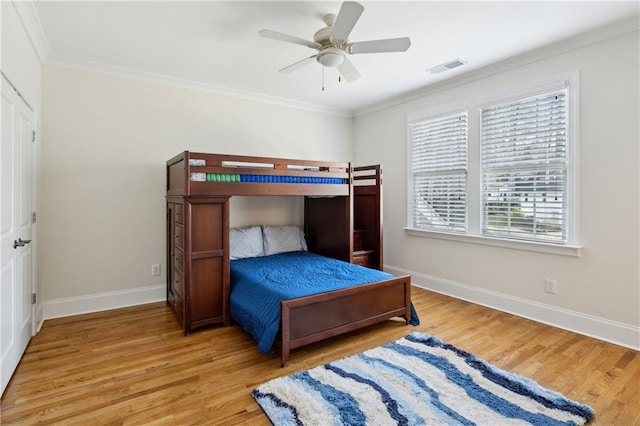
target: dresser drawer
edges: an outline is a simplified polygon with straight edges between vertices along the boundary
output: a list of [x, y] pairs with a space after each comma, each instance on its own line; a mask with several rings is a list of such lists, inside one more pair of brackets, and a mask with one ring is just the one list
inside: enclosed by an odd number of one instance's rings
[[182, 204], [175, 204], [175, 222], [181, 224], [183, 224], [184, 223], [183, 206]]
[[353, 263], [359, 265], [367, 267], [371, 267], [373, 263], [373, 256], [374, 252], [371, 250], [361, 250], [359, 251], [355, 251], [353, 255]]
[[172, 305], [171, 305], [174, 311], [175, 315], [182, 326], [184, 327], [184, 301], [182, 296], [180, 295], [176, 295]]
[[176, 224], [175, 229], [175, 237], [174, 235], [175, 241], [175, 246], [179, 248], [183, 248], [184, 246], [184, 230], [182, 226]]
[[182, 250], [177, 249], [175, 253], [175, 269], [181, 272], [184, 272], [184, 255], [182, 251]]
[[173, 288], [178, 295], [183, 296], [184, 296], [184, 277], [182, 273], [177, 271], [176, 272], [174, 276], [174, 283]]

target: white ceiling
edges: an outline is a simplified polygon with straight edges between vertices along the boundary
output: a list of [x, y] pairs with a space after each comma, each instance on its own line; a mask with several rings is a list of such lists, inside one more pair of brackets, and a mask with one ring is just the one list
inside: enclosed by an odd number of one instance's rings
[[[322, 92], [322, 67], [315, 62], [291, 74], [281, 74], [277, 70], [315, 53], [307, 47], [261, 38], [257, 34], [260, 29], [269, 29], [311, 40], [315, 31], [323, 27], [322, 15], [339, 12], [341, 2], [313, 1], [284, 2], [204, 1], [121, 2], [111, 1], [35, 1], [34, 5], [44, 38], [45, 62], [127, 74], [245, 96], [286, 102], [348, 115], [385, 100], [546, 45], [638, 14], [638, 1], [566, 2], [468, 2], [444, 1], [398, 2], [362, 1], [365, 10], [350, 36], [350, 42], [408, 36], [413, 43], [406, 53], [352, 55], [350, 59], [363, 76], [358, 81], [338, 83], [336, 69], [325, 69]], [[457, 58], [468, 63], [455, 70], [433, 75], [425, 70]]]

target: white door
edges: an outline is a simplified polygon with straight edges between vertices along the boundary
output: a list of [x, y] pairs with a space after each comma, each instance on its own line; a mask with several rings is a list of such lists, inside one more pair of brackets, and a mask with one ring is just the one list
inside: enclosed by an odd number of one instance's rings
[[33, 112], [7, 82], [3, 74], [2, 79], [1, 101], [0, 195], [1, 203], [0, 214], [0, 394], [3, 393], [26, 348], [32, 335], [32, 296], [33, 246], [30, 242], [32, 238], [32, 188], [33, 182], [32, 141], [34, 126]]

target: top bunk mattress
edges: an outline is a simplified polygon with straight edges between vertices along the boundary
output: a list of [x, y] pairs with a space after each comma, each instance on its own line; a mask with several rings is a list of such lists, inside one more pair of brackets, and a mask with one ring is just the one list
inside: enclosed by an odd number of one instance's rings
[[394, 278], [392, 274], [306, 252], [288, 252], [268, 256], [231, 260], [231, 284], [230, 311], [232, 318], [256, 339], [259, 351], [266, 354], [270, 351], [280, 326], [280, 301], [286, 300]]

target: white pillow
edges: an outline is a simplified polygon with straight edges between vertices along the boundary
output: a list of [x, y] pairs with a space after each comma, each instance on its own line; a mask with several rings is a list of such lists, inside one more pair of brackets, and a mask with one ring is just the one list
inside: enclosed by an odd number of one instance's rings
[[299, 226], [271, 226], [263, 225], [264, 251], [265, 255], [277, 254], [277, 253], [297, 251], [307, 251], [307, 247], [303, 231]]
[[231, 259], [239, 259], [253, 257], [264, 256], [263, 239], [261, 226], [250, 226], [252, 227], [240, 228], [230, 228], [229, 235], [230, 255]]

